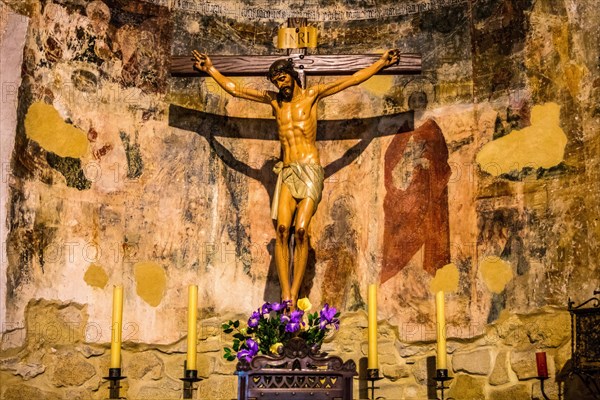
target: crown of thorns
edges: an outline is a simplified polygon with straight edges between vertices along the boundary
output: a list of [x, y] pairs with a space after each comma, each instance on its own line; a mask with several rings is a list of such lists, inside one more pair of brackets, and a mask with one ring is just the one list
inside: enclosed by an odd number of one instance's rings
[[294, 65], [292, 61], [288, 59], [282, 59], [276, 61], [271, 65], [267, 74], [267, 78], [271, 81], [276, 78], [276, 76], [282, 73], [285, 73], [291, 76], [296, 82], [300, 86], [302, 86], [300, 78], [298, 72], [294, 69]]

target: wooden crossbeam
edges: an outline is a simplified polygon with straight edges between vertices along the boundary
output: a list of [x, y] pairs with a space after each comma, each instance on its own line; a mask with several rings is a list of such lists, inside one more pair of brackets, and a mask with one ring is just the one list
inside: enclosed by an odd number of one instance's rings
[[[382, 56], [376, 54], [358, 55], [310, 55], [292, 54], [290, 55], [268, 55], [264, 56], [252, 55], [241, 56], [229, 55], [210, 55], [213, 64], [222, 74], [232, 76], [265, 76], [271, 64], [278, 59], [291, 58], [297, 69], [301, 70], [307, 75], [350, 75], [370, 65]], [[421, 55], [408, 53], [401, 55], [399, 63], [384, 69], [378, 73], [384, 75], [417, 74], [421, 73]], [[208, 76], [193, 68], [193, 60], [191, 56], [172, 56], [171, 75], [183, 77]]]

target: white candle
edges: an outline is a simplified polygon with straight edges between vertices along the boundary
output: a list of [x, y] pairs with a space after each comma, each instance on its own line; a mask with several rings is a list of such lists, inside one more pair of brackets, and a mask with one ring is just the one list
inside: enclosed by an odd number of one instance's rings
[[186, 368], [189, 370], [197, 370], [197, 313], [198, 291], [198, 285], [190, 285], [188, 288], [188, 321], [187, 344], [187, 361]]
[[368, 285], [368, 369], [378, 369], [378, 359], [377, 336], [377, 286], [373, 284]]
[[111, 350], [110, 368], [121, 368], [121, 353], [122, 331], [123, 296], [123, 288], [120, 284], [119, 286], [114, 286], [113, 291], [112, 317]]
[[436, 293], [436, 323], [437, 345], [437, 369], [447, 369], [447, 360], [446, 337], [445, 305], [444, 292], [440, 291]]

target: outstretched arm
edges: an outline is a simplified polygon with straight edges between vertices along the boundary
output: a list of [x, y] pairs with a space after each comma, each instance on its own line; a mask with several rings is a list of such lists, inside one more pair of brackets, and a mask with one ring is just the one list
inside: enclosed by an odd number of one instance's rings
[[318, 92], [317, 97], [320, 98], [326, 97], [337, 93], [349, 87], [362, 83], [374, 75], [382, 69], [392, 65], [398, 63], [400, 58], [400, 53], [398, 49], [393, 49], [385, 52], [381, 57], [381, 58], [369, 66], [361, 70], [348, 77], [342, 78], [331, 83], [319, 85], [316, 87]]
[[214, 66], [208, 55], [201, 53], [194, 49], [192, 53], [196, 61], [194, 65], [195, 68], [208, 74], [227, 92], [233, 96], [253, 101], [269, 104], [275, 97], [275, 93], [270, 91], [264, 91], [243, 87], [239, 85], [234, 81], [221, 74]]

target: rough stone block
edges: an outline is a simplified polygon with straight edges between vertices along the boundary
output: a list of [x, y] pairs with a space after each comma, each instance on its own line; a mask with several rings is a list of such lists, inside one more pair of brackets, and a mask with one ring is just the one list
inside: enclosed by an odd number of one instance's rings
[[214, 363], [213, 368], [215, 373], [226, 375], [233, 375], [236, 369], [237, 360], [233, 361], [228, 361], [221, 357], [219, 357], [214, 359]]
[[570, 316], [568, 312], [558, 312], [556, 313], [548, 313], [527, 317], [525, 325], [526, 333], [531, 343], [535, 343], [543, 347], [550, 348], [558, 347], [569, 340], [571, 335], [570, 320]]
[[202, 394], [202, 398], [211, 399], [231, 399], [237, 397], [237, 377], [233, 375], [226, 376], [216, 375], [209, 376], [209, 378], [198, 383], [198, 392]]
[[44, 391], [35, 387], [19, 384], [20, 385], [9, 386], [4, 393], [1, 400], [31, 400], [35, 399], [54, 400], [62, 400], [61, 396], [55, 393]]
[[53, 357], [50, 366], [50, 380], [56, 387], [69, 386], [80, 386], [82, 385], [96, 374], [96, 371], [93, 365], [81, 358], [81, 356], [76, 353], [66, 352]]
[[362, 311], [354, 313], [348, 313], [342, 314], [340, 320], [340, 324], [346, 328], [352, 327], [359, 328], [368, 328], [368, 319], [366, 313]]
[[130, 398], [149, 400], [161, 400], [175, 398], [180, 395], [181, 385], [176, 388], [172, 387], [167, 387], [161, 384], [144, 385], [138, 390], [136, 395], [132, 396], [129, 394]]
[[198, 343], [198, 353], [217, 352], [221, 352], [224, 347], [231, 343], [229, 342], [226, 343], [221, 340], [220, 336], [206, 338], [206, 340], [200, 340]]
[[537, 368], [535, 358], [535, 350], [520, 352], [512, 352], [510, 356], [510, 363], [513, 370], [516, 374], [519, 380], [525, 380], [533, 378], [537, 376]]
[[494, 367], [491, 374], [489, 378], [489, 383], [492, 385], [502, 385], [509, 382], [510, 380], [508, 373], [507, 358], [508, 353], [505, 351], [503, 351], [498, 354], [496, 358]]
[[[380, 388], [375, 391], [376, 397], [380, 397], [386, 399], [403, 399], [408, 400], [427, 399], [427, 390], [425, 386], [417, 385], [413, 383], [407, 384], [396, 382], [391, 382], [384, 380], [377, 382], [376, 386]], [[370, 389], [367, 394], [356, 391], [355, 394], [355, 398], [366, 399], [370, 399]]]
[[27, 362], [17, 357], [12, 357], [0, 361], [0, 370], [11, 371], [15, 375], [21, 376], [24, 380], [28, 380], [33, 378], [45, 372], [46, 366], [42, 364], [38, 363], [33, 363]]
[[434, 345], [420, 345], [408, 344], [400, 342], [396, 342], [396, 349], [399, 355], [404, 358], [427, 354], [428, 353], [434, 351]]
[[484, 378], [478, 378], [467, 375], [461, 375], [456, 375], [452, 384], [451, 382], [451, 387], [448, 392], [448, 397], [453, 397], [457, 399], [482, 400], [485, 399], [484, 388], [486, 381]]
[[155, 380], [160, 379], [164, 371], [164, 365], [162, 361], [158, 356], [151, 352], [138, 352], [134, 354], [128, 354], [128, 356], [124, 358], [124, 367], [126, 367], [127, 376], [131, 379], [141, 379], [147, 376], [149, 378]]
[[501, 314], [501, 317], [490, 332], [486, 336], [486, 341], [492, 345], [502, 342], [508, 345], [512, 345], [517, 346], [524, 343], [529, 343], [523, 321], [520, 320], [518, 316], [515, 315]]
[[[202, 377], [207, 377], [215, 371], [216, 357], [203, 354], [198, 357], [197, 361], [197, 365], [198, 375]], [[235, 365], [235, 362], [231, 362], [231, 363]], [[226, 360], [223, 361], [227, 362]]]
[[435, 372], [435, 359], [433, 356], [416, 360], [411, 369], [416, 381], [421, 385], [425, 385], [429, 383], [430, 375], [432, 376]]
[[[221, 328], [223, 321], [221, 318], [213, 317], [212, 318], [202, 319], [200, 322], [200, 328], [198, 333], [200, 341], [203, 341], [208, 339], [219, 338], [223, 333]], [[245, 321], [241, 318], [241, 322]]]
[[89, 358], [94, 356], [98, 356], [103, 355], [106, 351], [106, 349], [98, 347], [86, 345], [81, 345], [83, 346], [78, 346], [74, 348], [81, 353], [84, 357]]
[[71, 390], [67, 390], [66, 389], [64, 398], [70, 400], [92, 400], [94, 399], [93, 395], [91, 391], [86, 389], [73, 389]]
[[517, 384], [519, 385], [512, 386], [506, 389], [494, 390], [490, 392], [489, 400], [527, 400], [531, 399], [527, 386], [522, 384]]
[[397, 364], [393, 365], [383, 365], [381, 368], [383, 376], [393, 382], [397, 380], [402, 378], [406, 378], [410, 376], [410, 370], [404, 365], [400, 365]]
[[479, 349], [474, 351], [457, 353], [452, 356], [452, 367], [455, 372], [464, 372], [476, 375], [488, 375], [491, 370], [491, 355], [489, 349]]
[[398, 357], [396, 354], [396, 348], [393, 342], [384, 342], [380, 341], [378, 345], [378, 349], [379, 359], [380, 365], [387, 364], [394, 365], [398, 363]]

